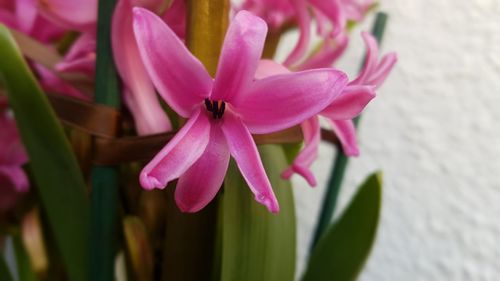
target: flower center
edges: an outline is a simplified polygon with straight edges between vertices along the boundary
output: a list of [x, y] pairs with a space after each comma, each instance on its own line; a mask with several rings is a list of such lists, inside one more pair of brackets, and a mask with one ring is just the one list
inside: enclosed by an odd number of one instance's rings
[[213, 118], [216, 119], [221, 119], [224, 113], [225, 109], [225, 102], [221, 101], [212, 101], [207, 98], [206, 100], [205, 98], [205, 104], [207, 111], [212, 112]]

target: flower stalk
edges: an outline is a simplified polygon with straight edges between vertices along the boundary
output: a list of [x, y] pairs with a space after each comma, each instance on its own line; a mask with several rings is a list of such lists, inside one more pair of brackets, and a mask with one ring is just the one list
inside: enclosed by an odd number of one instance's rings
[[[94, 166], [92, 170], [91, 216], [90, 239], [91, 250], [89, 256], [89, 266], [90, 280], [114, 280], [114, 260], [117, 247], [117, 242], [116, 238], [117, 234], [118, 218], [118, 172], [116, 167], [112, 166]], [[117, 108], [120, 106], [120, 97], [118, 89], [118, 81], [111, 51], [110, 33], [111, 17], [115, 4], [115, 0], [100, 0], [98, 8], [97, 49], [96, 71], [95, 82], [95, 102], [101, 104]]]

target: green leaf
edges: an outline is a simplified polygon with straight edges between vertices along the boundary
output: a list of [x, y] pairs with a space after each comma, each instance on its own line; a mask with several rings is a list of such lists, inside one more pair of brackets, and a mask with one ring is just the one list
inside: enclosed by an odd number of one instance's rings
[[38, 279], [35, 274], [33, 270], [31, 265], [30, 260], [26, 252], [24, 247], [20, 236], [16, 235], [13, 240], [16, 258], [17, 267], [20, 281], [37, 281]]
[[13, 109], [21, 136], [30, 158], [30, 165], [43, 207], [70, 280], [79, 281], [87, 281], [87, 252], [89, 207], [85, 192], [85, 184], [74, 156], [62, 128], [49, 104], [47, 99], [20, 53], [16, 44], [5, 26], [0, 25], [0, 56], [2, 60], [0, 67], [0, 76], [6, 88], [10, 105]]
[[355, 280], [362, 268], [369, 254], [375, 238], [379, 218], [381, 203], [381, 173], [376, 173], [371, 175], [359, 189], [349, 205], [337, 222], [331, 225], [319, 241], [310, 258], [307, 270], [304, 276], [303, 281], [337, 280], [342, 281]]
[[13, 279], [9, 269], [4, 259], [3, 253], [0, 250], [0, 280], [5, 281], [13, 281]]
[[272, 214], [263, 206], [255, 201], [253, 195], [241, 175], [234, 161], [231, 162], [226, 178], [219, 219], [222, 220], [222, 238], [220, 239], [222, 247], [221, 274], [221, 280], [258, 281], [275, 280], [285, 281], [294, 279], [296, 233], [294, 201], [290, 183], [279, 178], [282, 170], [288, 165], [282, 147], [275, 145], [265, 145], [260, 147], [260, 154], [270, 180], [280, 205], [280, 213]]

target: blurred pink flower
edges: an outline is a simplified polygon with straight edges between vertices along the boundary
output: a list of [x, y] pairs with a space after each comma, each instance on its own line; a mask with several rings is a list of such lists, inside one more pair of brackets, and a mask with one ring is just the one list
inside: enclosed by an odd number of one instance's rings
[[78, 37], [78, 38], [72, 45], [61, 61], [55, 65], [54, 70], [51, 70], [42, 65], [35, 62], [32, 65], [38, 75], [40, 84], [45, 92], [56, 93], [88, 101], [91, 101], [91, 96], [84, 93], [63, 79], [57, 74], [62, 73], [80, 73], [85, 75], [91, 81], [93, 81], [95, 73], [96, 49], [96, 42], [95, 35], [90, 33], [84, 33]]
[[181, 41], [163, 21], [150, 11], [140, 8], [134, 8], [134, 29], [143, 61], [152, 80], [162, 97], [181, 116], [189, 120], [175, 136], [143, 169], [140, 176], [141, 185], [146, 189], [163, 188], [172, 180], [178, 179], [175, 195], [176, 201], [181, 210], [191, 213], [200, 210], [212, 200], [220, 188], [227, 170], [230, 156], [234, 158], [242, 174], [258, 202], [264, 205], [272, 212], [279, 212], [279, 206], [263, 166], [255, 143], [251, 134], [264, 134], [287, 128], [306, 120], [323, 109], [340, 93], [348, 81], [344, 73], [331, 69], [322, 69], [271, 76], [255, 81], [254, 77], [261, 56], [267, 29], [265, 22], [245, 11], [238, 12], [229, 26], [223, 46], [215, 79], [212, 79], [201, 63], [187, 49]]
[[55, 66], [55, 69], [60, 72], [72, 72], [83, 73], [93, 80], [95, 73], [96, 49], [96, 38], [93, 34], [89, 33], [85, 33], [80, 35], [76, 41], [72, 45], [69, 50], [65, 55], [64, 59]]
[[284, 65], [289, 67], [297, 63], [304, 58], [308, 48], [310, 40], [311, 16], [310, 9], [316, 20], [318, 27], [317, 31], [320, 36], [334, 38], [345, 30], [346, 20], [341, 1], [339, 0], [333, 0], [329, 1], [319, 0], [247, 0], [236, 10], [248, 10], [265, 20], [270, 25], [271, 31], [278, 32], [291, 23], [296, 23], [300, 28], [299, 39], [295, 47], [285, 60]]
[[12, 113], [7, 107], [7, 101], [5, 97], [0, 96], [0, 167], [0, 212], [5, 211], [13, 207], [19, 194], [28, 191], [29, 187], [29, 181], [21, 166], [28, 162], [28, 157], [21, 142]]
[[[363, 32], [362, 36], [366, 46], [367, 50], [366, 60], [363, 69], [356, 79], [348, 83], [341, 95], [337, 98], [319, 114], [326, 118], [336, 135], [342, 147], [344, 153], [348, 156], [359, 156], [359, 151], [356, 136], [356, 130], [352, 119], [360, 114], [369, 101], [375, 97], [375, 92], [382, 84], [388, 76], [397, 60], [397, 55], [394, 53], [385, 54], [379, 62], [378, 47], [377, 43], [374, 37], [367, 32]], [[305, 145], [303, 150], [299, 154], [290, 167], [281, 174], [286, 179], [290, 178], [293, 173], [297, 173], [304, 177], [311, 186], [315, 186], [316, 182], [315, 178], [309, 168], [317, 156], [318, 145], [321, 137], [318, 117], [316, 116], [301, 124], [305, 141]]]
[[38, 10], [45, 18], [66, 29], [75, 30], [86, 33], [86, 32], [95, 33], [96, 32], [97, 18], [97, 0], [84, 0], [86, 1], [78, 0], [20, 0], [23, 1], [27, 1], [36, 2]]
[[0, 22], [11, 28], [26, 34], [42, 42], [46, 43], [55, 39], [59, 38], [63, 35], [64, 30], [50, 22], [45, 17], [41, 16], [38, 9], [36, 0], [0, 0]]
[[347, 19], [353, 21], [357, 22], [361, 21], [369, 10], [376, 4], [375, 0], [340, 0]]

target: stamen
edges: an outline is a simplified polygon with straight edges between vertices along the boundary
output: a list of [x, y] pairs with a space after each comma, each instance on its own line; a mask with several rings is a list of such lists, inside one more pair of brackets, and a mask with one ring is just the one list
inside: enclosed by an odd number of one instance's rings
[[205, 105], [208, 111], [211, 112], [212, 112], [212, 105], [211, 101], [207, 98], [205, 100]]
[[225, 102], [221, 101], [212, 101], [207, 98], [204, 101], [207, 111], [211, 112], [214, 119], [218, 119], [222, 118], [223, 115], [225, 110]]
[[214, 120], [215, 119], [217, 119], [219, 109], [218, 108], [218, 103], [217, 101], [213, 101], [212, 106], [213, 110], [212, 111]]
[[220, 109], [218, 113], [218, 117], [219, 119], [222, 118], [223, 115], [225, 110], [225, 102], [222, 102], [221, 105]]
[[218, 105], [218, 102], [217, 101], [213, 101], [212, 104], [212, 110], [215, 114], [216, 113], [219, 111]]

